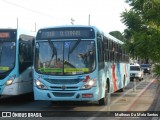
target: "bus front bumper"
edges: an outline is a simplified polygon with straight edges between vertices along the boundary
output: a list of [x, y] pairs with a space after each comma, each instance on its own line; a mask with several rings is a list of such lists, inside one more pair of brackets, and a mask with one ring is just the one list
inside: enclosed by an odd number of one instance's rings
[[36, 87], [34, 87], [34, 99], [37, 100], [43, 100], [58, 101], [95, 101], [99, 100], [99, 95], [97, 90], [96, 87], [94, 87], [88, 90], [71, 91], [57, 91], [43, 90], [39, 89]]

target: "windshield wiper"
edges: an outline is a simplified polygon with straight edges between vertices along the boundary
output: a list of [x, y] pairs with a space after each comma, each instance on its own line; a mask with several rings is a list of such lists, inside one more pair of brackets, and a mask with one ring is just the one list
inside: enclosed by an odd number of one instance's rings
[[75, 49], [78, 45], [80, 43], [81, 39], [78, 39], [74, 45], [71, 49], [69, 49], [68, 57], [68, 61], [69, 61], [69, 57], [70, 55]]
[[77, 68], [68, 61], [64, 61], [64, 64], [66, 64], [72, 67], [73, 68]]
[[69, 51], [69, 54], [71, 54], [78, 45], [80, 43], [81, 39], [78, 39], [74, 45]]
[[54, 45], [52, 41], [51, 43], [51, 40], [48, 40], [48, 42], [52, 50], [52, 56], [49, 62], [49, 66], [48, 64], [49, 67], [54, 56], [55, 54], [56, 56], [56, 63], [57, 61], [57, 50]]

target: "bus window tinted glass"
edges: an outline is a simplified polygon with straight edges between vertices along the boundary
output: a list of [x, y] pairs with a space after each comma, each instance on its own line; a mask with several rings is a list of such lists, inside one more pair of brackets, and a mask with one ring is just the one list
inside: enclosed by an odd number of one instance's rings
[[36, 45], [36, 64], [36, 69], [41, 73], [46, 73], [56, 75], [69, 75], [82, 74], [92, 72], [95, 68], [95, 45], [94, 41], [83, 41], [79, 40], [77, 41], [66, 41], [64, 42], [60, 41], [56, 41], [38, 42]]
[[0, 42], [0, 73], [6, 72], [12, 69], [13, 69], [13, 68], [15, 64], [15, 42]]
[[130, 66], [130, 70], [135, 71], [133, 70], [137, 71], [140, 71], [140, 67], [138, 66]]

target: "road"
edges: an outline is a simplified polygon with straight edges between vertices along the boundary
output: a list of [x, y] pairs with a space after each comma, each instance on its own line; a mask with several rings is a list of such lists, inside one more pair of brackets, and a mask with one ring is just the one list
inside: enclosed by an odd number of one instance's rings
[[[15, 97], [1, 98], [0, 101], [0, 111], [15, 111], [20, 112], [30, 111], [35, 112], [39, 111], [43, 112], [44, 111], [48, 111], [48, 115], [56, 116], [55, 118], [69, 120], [75, 119], [73, 118], [76, 117], [76, 119], [90, 120], [97, 119], [99, 120], [108, 118], [109, 117], [105, 114], [109, 112], [110, 119], [122, 119], [121, 115], [115, 118], [116, 117], [110, 117], [114, 115], [111, 113], [115, 111], [120, 113], [123, 111], [124, 113], [127, 112], [147, 111], [154, 111], [159, 92], [158, 85], [156, 82], [156, 78], [151, 76], [152, 75], [144, 75], [144, 80], [140, 81], [131, 81], [131, 83], [125, 88], [124, 92], [117, 92], [113, 94], [110, 95], [110, 103], [106, 106], [99, 106], [97, 102], [59, 102], [53, 103], [49, 101], [34, 101], [32, 95], [24, 95]], [[67, 117], [63, 117], [61, 118], [61, 116], [66, 116], [67, 114]], [[150, 117], [146, 119], [150, 119], [153, 117]], [[20, 119], [19, 116], [16, 120]], [[52, 117], [48, 117], [49, 120]], [[71, 112], [67, 113], [69, 112], [67, 111], [73, 111]], [[76, 112], [76, 111], [80, 111], [81, 112]], [[136, 118], [139, 116], [135, 116]], [[70, 116], [75, 116], [73, 117]]]

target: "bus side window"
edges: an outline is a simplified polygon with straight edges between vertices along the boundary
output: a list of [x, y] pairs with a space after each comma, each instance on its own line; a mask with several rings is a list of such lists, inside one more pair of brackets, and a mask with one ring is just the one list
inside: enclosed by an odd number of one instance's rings
[[27, 69], [28, 67], [33, 65], [33, 46], [34, 48], [33, 44], [34, 45], [33, 41], [34, 43], [34, 40], [26, 40], [25, 38], [25, 40], [22, 38], [20, 38], [19, 41], [19, 73], [21, 73]]
[[109, 52], [110, 54], [109, 49], [109, 39], [108, 38], [103, 36], [104, 47], [105, 57], [105, 62], [109, 62], [110, 58], [109, 55], [110, 57]]
[[98, 46], [97, 44], [98, 48], [98, 59], [99, 65], [99, 69], [103, 69], [104, 67], [104, 44], [103, 46], [102, 39], [100, 38], [98, 38], [98, 43], [97, 41]]
[[112, 40], [112, 61], [114, 64], [115, 60], [115, 44]]

